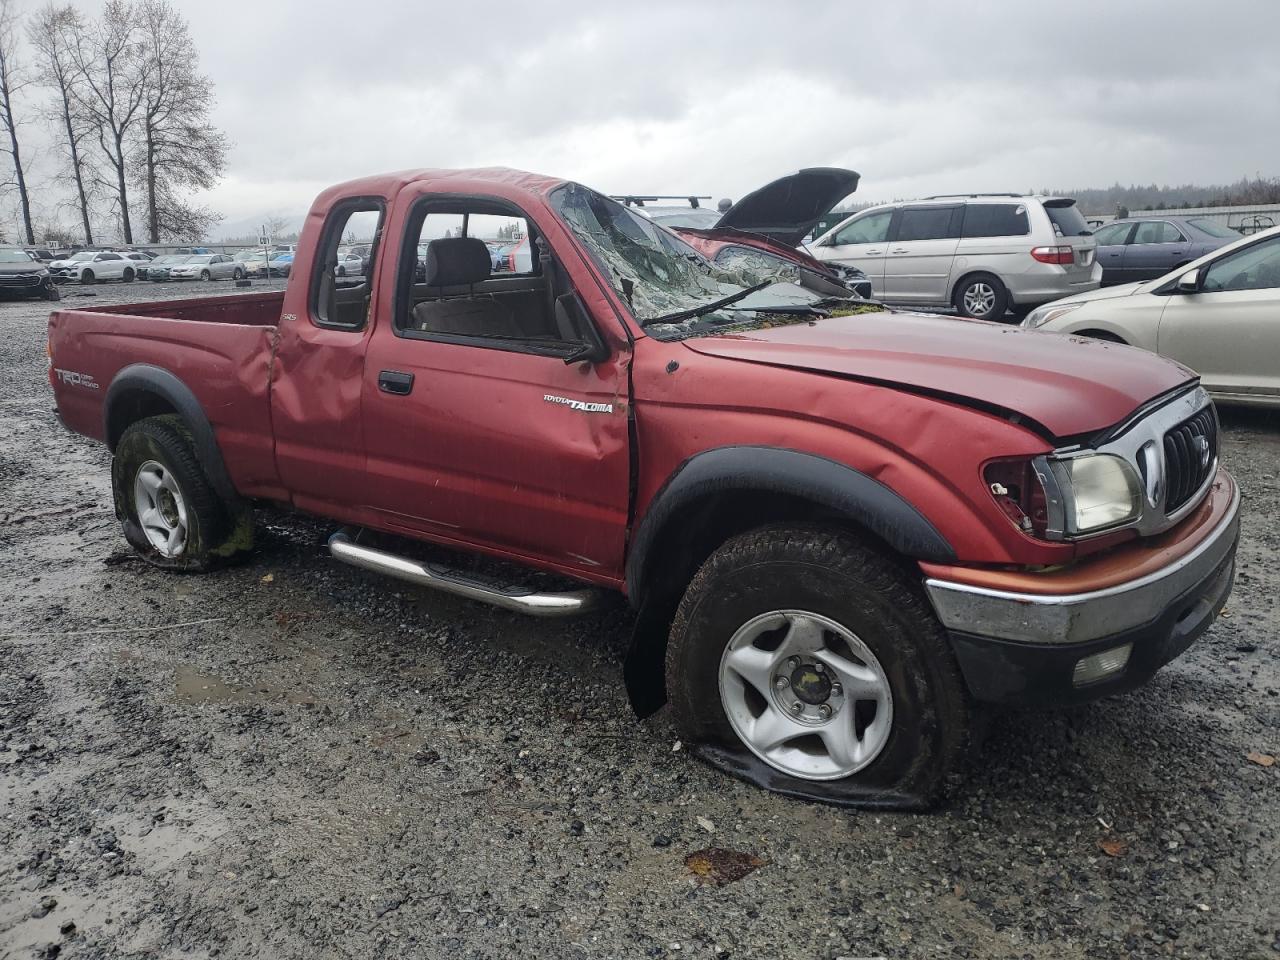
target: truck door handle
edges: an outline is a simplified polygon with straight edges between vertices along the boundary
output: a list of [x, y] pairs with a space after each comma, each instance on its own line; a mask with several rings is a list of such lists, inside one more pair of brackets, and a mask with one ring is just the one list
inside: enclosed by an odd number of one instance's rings
[[407, 395], [411, 393], [415, 374], [395, 371], [385, 370], [379, 373], [378, 380], [378, 387], [383, 392], [398, 395]]

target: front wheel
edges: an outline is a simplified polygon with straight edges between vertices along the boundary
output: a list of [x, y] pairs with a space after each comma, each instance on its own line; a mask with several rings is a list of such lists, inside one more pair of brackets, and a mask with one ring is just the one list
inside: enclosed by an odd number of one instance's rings
[[207, 281], [211, 280], [211, 273], [207, 270], [203, 270], [200, 275], [200, 279], [203, 281]]
[[244, 278], [244, 273], [241, 268], [237, 267], [233, 272], [233, 279], [238, 281]]
[[719, 548], [694, 576], [674, 619], [667, 651], [666, 680], [675, 720], [685, 739], [729, 751], [726, 767], [779, 792], [838, 803], [924, 807], [937, 802], [966, 754], [970, 725], [967, 695], [950, 647], [922, 592], [898, 566], [848, 533], [814, 527], [769, 527], [738, 536]]
[[50, 282], [43, 294], [43, 296], [46, 301], [55, 302], [60, 301], [61, 297], [60, 291], [57, 286]]
[[86, 269], [81, 273], [80, 280], [81, 284], [92, 284], [96, 282], [96, 278], [92, 270]]
[[1009, 302], [1007, 289], [999, 279], [989, 274], [978, 274], [967, 278], [957, 287], [953, 299], [953, 304], [961, 315], [981, 320], [998, 321], [1004, 317]]
[[133, 282], [135, 278], [135, 272], [131, 269], [126, 269], [123, 274], [122, 279], [125, 283]]

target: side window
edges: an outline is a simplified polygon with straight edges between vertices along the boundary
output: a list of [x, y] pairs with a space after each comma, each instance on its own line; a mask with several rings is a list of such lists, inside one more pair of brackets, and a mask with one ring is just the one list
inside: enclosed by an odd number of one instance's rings
[[1280, 288], [1280, 236], [1244, 249], [1211, 264], [1206, 271], [1203, 287], [1204, 292], [1271, 289]]
[[1150, 221], [1138, 224], [1132, 243], [1139, 244], [1172, 243], [1181, 242], [1183, 238], [1177, 229], [1171, 224], [1165, 221]]
[[404, 337], [563, 357], [595, 334], [564, 270], [553, 257], [541, 258], [545, 246], [534, 223], [508, 202], [492, 198], [462, 197], [433, 197], [420, 203], [409, 219], [400, 268], [400, 291], [396, 307], [396, 331]]
[[105, 253], [96, 258], [102, 261], [117, 261], [122, 259], [119, 255], [112, 253]]
[[[311, 311], [313, 321], [316, 325], [346, 330], [361, 330], [367, 322], [371, 290], [372, 265], [376, 256], [383, 224], [384, 210], [380, 200], [360, 199], [340, 203], [329, 213], [317, 252], [311, 288]], [[368, 258], [358, 260], [360, 269], [356, 269], [345, 259], [348, 250], [359, 245], [369, 251]]]
[[957, 207], [906, 207], [901, 212], [894, 239], [899, 242], [953, 238], [959, 235], [952, 229], [953, 217]]
[[1133, 225], [1129, 223], [1121, 222], [1107, 225], [1094, 232], [1098, 246], [1115, 245], [1123, 244], [1128, 233]]
[[887, 240], [889, 228], [894, 211], [886, 210], [857, 218], [848, 224], [834, 235], [832, 243], [836, 245], [871, 243], [881, 243]]
[[961, 236], [967, 238], [981, 238], [1025, 236], [1031, 233], [1025, 205], [1006, 203], [970, 203], [964, 209], [963, 226]]

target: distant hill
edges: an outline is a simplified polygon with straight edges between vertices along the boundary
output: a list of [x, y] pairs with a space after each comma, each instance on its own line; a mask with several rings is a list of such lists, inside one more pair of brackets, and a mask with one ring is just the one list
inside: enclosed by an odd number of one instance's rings
[[1118, 183], [1108, 188], [1046, 189], [1033, 191], [1041, 194], [1074, 197], [1085, 215], [1113, 215], [1120, 205], [1130, 210], [1167, 209], [1207, 206], [1234, 206], [1267, 203], [1280, 203], [1280, 177], [1258, 178], [1245, 178], [1228, 185], [1200, 185], [1188, 184], [1176, 186], [1151, 185], [1147, 186], [1136, 185], [1124, 186]]

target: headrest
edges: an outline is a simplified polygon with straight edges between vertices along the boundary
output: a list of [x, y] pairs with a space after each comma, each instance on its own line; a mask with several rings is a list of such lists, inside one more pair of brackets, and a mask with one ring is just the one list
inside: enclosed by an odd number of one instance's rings
[[425, 283], [431, 286], [447, 286], [468, 285], [487, 280], [491, 273], [491, 260], [488, 248], [483, 241], [477, 238], [459, 237], [435, 239], [428, 243], [425, 261]]

